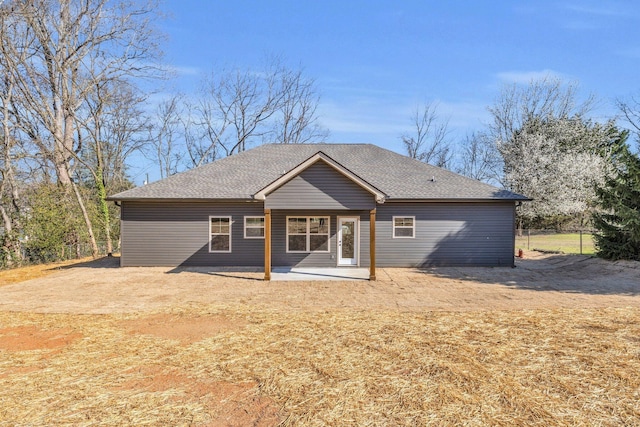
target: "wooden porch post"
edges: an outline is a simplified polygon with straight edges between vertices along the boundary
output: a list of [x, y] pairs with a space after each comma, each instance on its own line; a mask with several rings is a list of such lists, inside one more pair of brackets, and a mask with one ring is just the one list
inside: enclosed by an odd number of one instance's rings
[[270, 281], [271, 277], [271, 209], [264, 209], [265, 219], [265, 236], [264, 259], [264, 266], [265, 270], [264, 281]]
[[375, 250], [376, 246], [375, 241], [375, 233], [376, 213], [376, 209], [372, 209], [370, 212], [370, 274], [369, 281], [376, 281], [376, 261]]

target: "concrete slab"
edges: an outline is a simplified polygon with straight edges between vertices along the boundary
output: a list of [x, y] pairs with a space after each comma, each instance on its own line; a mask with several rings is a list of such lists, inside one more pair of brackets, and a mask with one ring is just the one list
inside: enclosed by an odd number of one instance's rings
[[274, 281], [319, 281], [334, 280], [338, 281], [353, 280], [369, 280], [369, 268], [311, 268], [295, 267], [291, 268], [287, 267], [276, 267], [272, 269], [271, 280]]

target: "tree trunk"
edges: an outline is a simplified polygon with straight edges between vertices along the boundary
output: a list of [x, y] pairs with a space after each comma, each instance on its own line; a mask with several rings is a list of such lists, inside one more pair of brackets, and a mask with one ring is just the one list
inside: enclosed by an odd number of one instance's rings
[[22, 261], [22, 253], [20, 241], [17, 239], [13, 230], [12, 220], [3, 205], [0, 205], [0, 214], [2, 217], [3, 223], [5, 230], [5, 234], [2, 248], [6, 255], [6, 267], [12, 267], [18, 264]]
[[69, 150], [73, 150], [73, 145], [67, 149], [67, 136], [64, 130], [65, 121], [61, 112], [56, 112], [56, 125], [53, 133], [54, 139], [54, 143], [52, 156], [57, 178], [59, 183], [65, 186], [70, 185], [72, 181], [69, 169], [68, 159], [69, 157]]
[[9, 193], [11, 205], [8, 212], [4, 205], [0, 205], [2, 219], [3, 219], [5, 235], [4, 242], [4, 249], [6, 253], [7, 265], [11, 265], [22, 262], [22, 253], [20, 240], [17, 238], [17, 234], [12, 230], [20, 230], [20, 212], [19, 195], [15, 179], [12, 153], [12, 149], [15, 143], [10, 122], [10, 110], [9, 106], [12, 101], [13, 85], [13, 81], [9, 76], [5, 76], [4, 82], [5, 88], [2, 100], [2, 126], [3, 160], [2, 181], [0, 184], [0, 194], [4, 195], [5, 184], [9, 184]]
[[108, 207], [106, 200], [106, 191], [104, 183], [103, 174], [102, 170], [98, 168], [96, 179], [96, 183], [98, 190], [100, 209], [103, 218], [105, 235], [106, 239], [106, 247], [107, 255], [111, 257], [113, 251], [110, 230], [110, 215]]
[[79, 205], [82, 212], [89, 236], [92, 249], [92, 257], [97, 258], [99, 252], [98, 248], [93, 231], [92, 223], [91, 221], [80, 193], [75, 182], [71, 181], [71, 186], [75, 194]]
[[517, 228], [517, 235], [518, 237], [522, 237], [523, 233], [523, 221], [520, 217], [517, 222], [518, 223]]

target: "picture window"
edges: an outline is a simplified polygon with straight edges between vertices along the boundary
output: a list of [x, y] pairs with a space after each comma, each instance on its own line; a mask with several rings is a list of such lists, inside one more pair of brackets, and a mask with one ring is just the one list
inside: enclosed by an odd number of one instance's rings
[[287, 252], [299, 252], [303, 253], [312, 252], [329, 252], [329, 243], [330, 239], [329, 226], [330, 217], [287, 217]]

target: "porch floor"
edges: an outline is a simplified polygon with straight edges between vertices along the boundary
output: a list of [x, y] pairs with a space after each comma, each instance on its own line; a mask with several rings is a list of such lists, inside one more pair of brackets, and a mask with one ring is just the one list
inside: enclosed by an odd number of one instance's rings
[[271, 274], [271, 281], [312, 281], [335, 280], [343, 281], [346, 280], [369, 280], [369, 268], [324, 268], [302, 267], [273, 267]]

